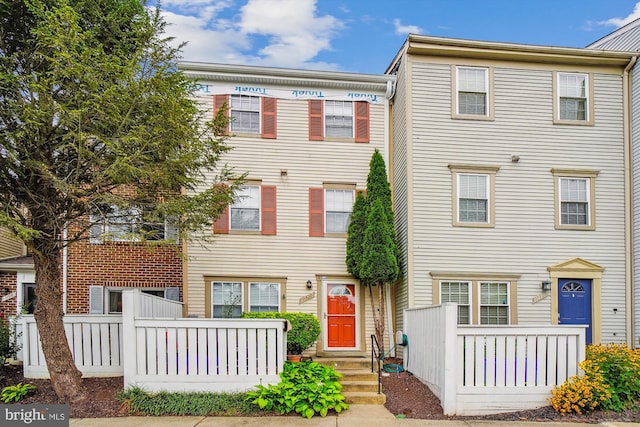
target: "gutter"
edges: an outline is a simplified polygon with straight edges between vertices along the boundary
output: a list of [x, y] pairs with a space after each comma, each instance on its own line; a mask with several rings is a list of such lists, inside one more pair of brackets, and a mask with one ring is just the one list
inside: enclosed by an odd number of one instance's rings
[[634, 225], [632, 192], [632, 185], [633, 183], [631, 173], [633, 165], [632, 154], [631, 122], [630, 71], [636, 63], [638, 57], [633, 55], [623, 72], [623, 131], [625, 164], [624, 165], [624, 180], [625, 216], [628, 220], [625, 223], [625, 281], [627, 285], [625, 288], [625, 296], [627, 317], [626, 328], [627, 346], [634, 349], [635, 333], [635, 312], [634, 308], [635, 304], [633, 291], [634, 287], [633, 260], [634, 253], [633, 248], [633, 237]]

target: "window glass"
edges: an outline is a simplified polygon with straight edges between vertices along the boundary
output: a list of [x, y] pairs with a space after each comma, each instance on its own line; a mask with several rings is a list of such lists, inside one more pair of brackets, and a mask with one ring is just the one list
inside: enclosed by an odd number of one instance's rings
[[36, 283], [23, 283], [23, 304], [21, 308], [23, 312], [30, 314], [34, 313], [37, 301], [37, 297], [35, 291], [36, 287]]
[[241, 95], [231, 95], [230, 100], [230, 129], [233, 132], [248, 133], [260, 133], [260, 97]]
[[458, 114], [465, 115], [487, 115], [487, 94], [488, 90], [487, 79], [487, 69], [479, 68], [472, 68], [458, 67], [457, 70], [458, 108]]
[[230, 225], [231, 229], [236, 230], [260, 230], [260, 186], [243, 186], [237, 192], [238, 200], [231, 206], [230, 213], [231, 220]]
[[470, 296], [469, 289], [470, 285], [469, 282], [441, 282], [440, 297], [442, 303], [449, 302], [454, 302], [458, 304], [458, 324], [470, 324]]
[[269, 283], [253, 282], [249, 284], [249, 312], [280, 312], [280, 304], [279, 306], [280, 298], [280, 285], [277, 283]]
[[325, 189], [325, 209], [326, 217], [325, 221], [327, 233], [343, 233], [347, 232], [350, 217], [354, 201], [354, 190], [330, 189]]
[[212, 282], [212, 292], [213, 318], [240, 318], [242, 311], [242, 306], [243, 302], [242, 297], [242, 292], [243, 282]]
[[509, 323], [508, 287], [508, 283], [490, 282], [482, 282], [480, 285], [480, 324], [486, 324], [505, 325]]
[[[108, 289], [108, 313], [111, 314], [118, 313], [122, 313], [122, 289]], [[155, 289], [141, 289], [141, 292], [147, 294], [157, 296], [163, 298], [165, 297], [165, 288], [157, 288]]]
[[167, 219], [157, 218], [153, 220], [144, 218], [145, 214], [145, 210], [139, 207], [121, 208], [115, 206], [111, 206], [103, 209], [101, 214], [96, 208], [90, 215], [90, 237], [93, 242], [99, 242], [103, 240], [122, 241], [137, 241], [143, 238], [147, 240], [155, 241], [169, 239], [173, 239], [177, 241], [177, 221], [174, 219]]
[[327, 137], [342, 138], [353, 138], [353, 103], [350, 101], [325, 101], [325, 134]]
[[559, 73], [558, 78], [559, 108], [560, 119], [565, 120], [587, 120], [587, 76], [582, 74], [573, 74]]
[[488, 220], [488, 175], [483, 175], [459, 174], [458, 179], [458, 214], [460, 222], [481, 222], [486, 223]]
[[587, 179], [571, 178], [560, 178], [561, 219], [561, 224], [589, 225], [589, 219], [588, 196], [589, 192]]

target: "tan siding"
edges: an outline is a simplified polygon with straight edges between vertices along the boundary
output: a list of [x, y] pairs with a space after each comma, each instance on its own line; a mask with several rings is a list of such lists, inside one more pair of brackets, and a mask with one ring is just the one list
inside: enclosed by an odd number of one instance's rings
[[[604, 267], [602, 302], [604, 341], [622, 341], [625, 333], [624, 274], [624, 201], [621, 75], [594, 74], [595, 100], [595, 126], [553, 125], [552, 120], [552, 70], [530, 70], [523, 67], [495, 68], [495, 121], [451, 120], [451, 72], [448, 64], [415, 63], [412, 76], [414, 185], [412, 189], [414, 196], [415, 305], [431, 303], [431, 271], [512, 273], [522, 275], [518, 285], [519, 323], [548, 323], [550, 319], [550, 298], [534, 304], [531, 299], [540, 292], [540, 281], [548, 277], [547, 268], [577, 256]], [[495, 195], [495, 228], [486, 229], [455, 227], [451, 226], [451, 175], [448, 164], [468, 164], [497, 167]], [[597, 231], [554, 230], [554, 188], [551, 168], [595, 169], [601, 171], [596, 180]], [[521, 156], [518, 163], [511, 163], [513, 153]], [[618, 316], [611, 316], [614, 307], [618, 309]]]
[[12, 236], [10, 232], [6, 229], [0, 227], [0, 259], [9, 257], [13, 257], [23, 255], [25, 252], [23, 243]]
[[[262, 184], [277, 186], [277, 236], [227, 234], [216, 235], [214, 243], [204, 248], [197, 244], [189, 245], [188, 292], [188, 313], [201, 316], [205, 314], [204, 299], [204, 276], [241, 276], [286, 277], [286, 310], [318, 314], [318, 276], [348, 276], [345, 265], [345, 237], [309, 237], [309, 188], [323, 187], [323, 181], [356, 184], [357, 189], [365, 189], [370, 159], [375, 148], [384, 151], [384, 105], [370, 105], [371, 143], [360, 143], [340, 141], [308, 141], [307, 101], [278, 99], [277, 139], [269, 140], [253, 137], [235, 136], [229, 142], [235, 148], [223, 159], [239, 173], [248, 172], [248, 178], [262, 180]], [[366, 337], [374, 333], [372, 319], [367, 319]], [[299, 299], [315, 291], [315, 297], [301, 304]], [[367, 303], [366, 316], [370, 317], [369, 303], [363, 294], [362, 303]], [[305, 289], [307, 280], [314, 282], [312, 291]], [[281, 176], [281, 170], [287, 170], [287, 176]]]

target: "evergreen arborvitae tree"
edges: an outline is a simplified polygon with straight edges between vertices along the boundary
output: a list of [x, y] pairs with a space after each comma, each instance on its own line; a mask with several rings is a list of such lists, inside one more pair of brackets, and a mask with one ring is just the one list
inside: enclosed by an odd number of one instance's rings
[[399, 271], [397, 261], [395, 257], [392, 235], [392, 231], [386, 217], [385, 209], [381, 200], [375, 200], [371, 208], [362, 245], [362, 264], [360, 272], [360, 277], [369, 283], [382, 286], [386, 283], [391, 283], [397, 279]]
[[347, 233], [346, 254], [346, 261], [347, 271], [355, 277], [360, 279], [360, 273], [363, 255], [363, 243], [367, 222], [367, 204], [363, 192], [358, 192], [355, 202], [353, 206]]
[[0, 224], [24, 242], [34, 262], [38, 303], [34, 314], [53, 388], [62, 402], [69, 402], [82, 397], [81, 374], [75, 366], [64, 331], [60, 279], [60, 260], [64, 247], [88, 236], [90, 213], [124, 216], [123, 212], [139, 212], [141, 223], [156, 223], [168, 218], [178, 218], [182, 237], [211, 223], [231, 200], [236, 186], [211, 185], [229, 180], [229, 171], [216, 165], [220, 157], [227, 149], [223, 130], [228, 122], [221, 110], [210, 123], [205, 121], [194, 96], [197, 86], [176, 69], [180, 53], [169, 45], [159, 11], [148, 11], [143, 0], [5, 0], [0, 3]]

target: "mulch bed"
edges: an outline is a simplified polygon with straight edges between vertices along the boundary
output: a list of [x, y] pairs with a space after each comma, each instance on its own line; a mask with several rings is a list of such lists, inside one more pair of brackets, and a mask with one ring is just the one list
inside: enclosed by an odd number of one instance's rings
[[[550, 421], [596, 423], [609, 421], [628, 422], [640, 422], [640, 407], [618, 413], [597, 411], [581, 416], [573, 415], [561, 416], [549, 406], [534, 410], [516, 412], [486, 416], [466, 417], [446, 417], [443, 413], [440, 402], [426, 385], [410, 373], [402, 372], [382, 376], [383, 391], [387, 399], [385, 405], [390, 412], [400, 417], [437, 420], [442, 419], [465, 420], [475, 419], [484, 420], [519, 421]], [[70, 417], [78, 418], [120, 417], [129, 415], [126, 406], [117, 400], [116, 396], [124, 387], [123, 377], [109, 377], [107, 378], [87, 378], [82, 381], [88, 398], [70, 405]], [[21, 366], [0, 366], [0, 388], [22, 382], [27, 382], [36, 386], [36, 390], [18, 403], [31, 404], [53, 404], [60, 403], [48, 379], [24, 379]], [[396, 363], [401, 364], [401, 360], [386, 359], [386, 363]]]

